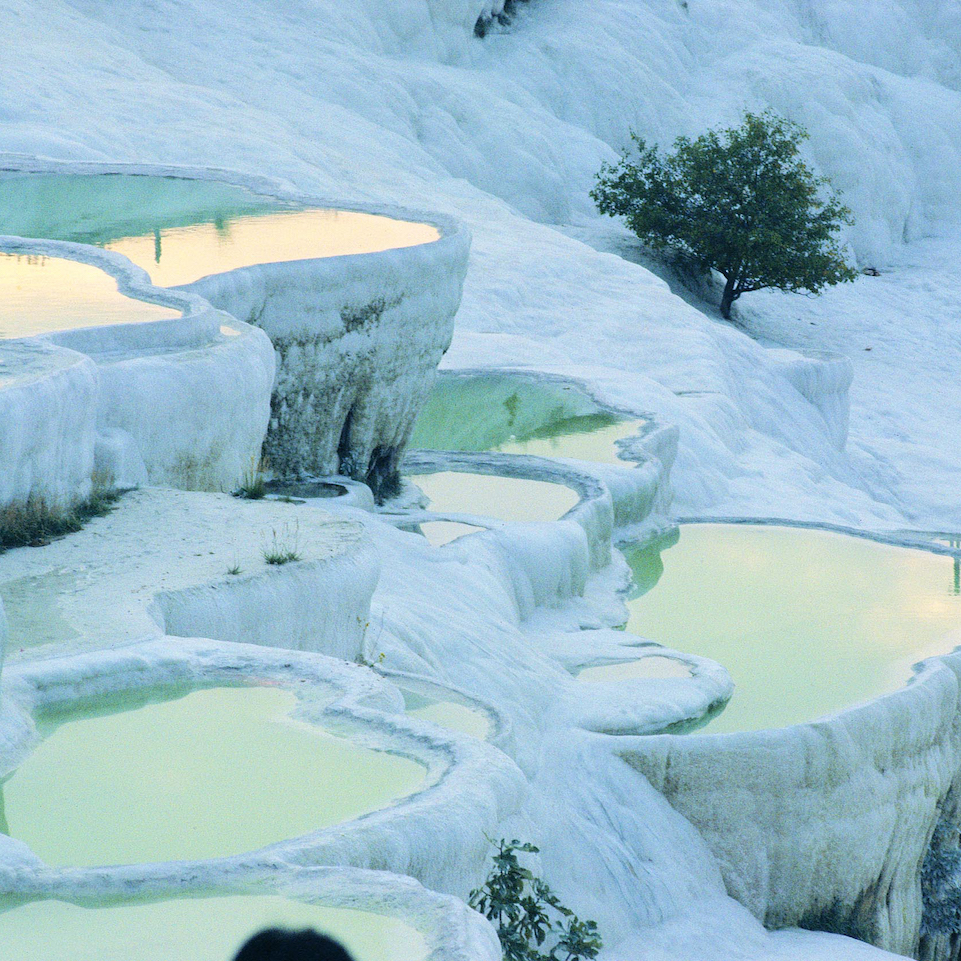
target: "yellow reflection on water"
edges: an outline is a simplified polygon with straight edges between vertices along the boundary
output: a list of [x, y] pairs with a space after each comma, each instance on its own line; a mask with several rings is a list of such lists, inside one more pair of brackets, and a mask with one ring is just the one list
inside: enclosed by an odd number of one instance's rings
[[165, 901], [87, 908], [55, 900], [37, 901], [0, 913], [0, 945], [5, 946], [3, 954], [19, 961], [221, 961], [227, 961], [253, 933], [268, 927], [313, 928], [337, 938], [358, 961], [422, 961], [428, 953], [424, 937], [411, 924], [371, 912], [324, 907], [274, 895], [175, 898]]
[[[727, 668], [737, 686], [730, 704], [709, 726], [708, 731], [754, 730], [812, 720], [894, 690], [909, 680], [913, 662], [961, 644], [961, 596], [955, 588], [953, 558], [823, 531], [747, 525], [691, 525], [682, 527], [679, 542], [659, 554], [664, 570], [654, 587], [630, 601], [629, 631], [672, 647], [713, 658]], [[626, 553], [640, 583], [651, 575], [653, 549]]]
[[150, 234], [110, 241], [106, 247], [123, 255], [146, 270], [155, 284], [166, 287], [190, 283], [205, 276], [259, 264], [374, 252], [431, 242], [439, 238], [439, 232], [432, 226], [369, 214], [316, 209], [245, 216], [214, 223], [202, 223], [190, 226], [158, 230]]
[[97, 267], [65, 259], [41, 256], [0, 253], [0, 338], [15, 338], [84, 327], [144, 322], [179, 317], [179, 311], [127, 297], [120, 293], [113, 278]]
[[48, 864], [82, 866], [209, 858], [249, 851], [378, 809], [422, 786], [426, 768], [408, 759], [367, 748], [289, 716], [297, 701], [291, 692], [275, 688], [214, 688], [109, 714], [69, 713], [2, 786], [9, 835], [23, 841]]
[[557, 520], [578, 503], [579, 497], [575, 491], [563, 484], [517, 478], [449, 471], [408, 477], [429, 497], [431, 510], [439, 512], [461, 512], [513, 522]]
[[609, 424], [591, 431], [563, 433], [552, 436], [539, 436], [521, 440], [509, 440], [493, 448], [501, 453], [524, 454], [546, 457], [563, 457], [598, 463], [615, 464], [625, 466], [626, 462], [618, 457], [617, 440], [633, 437], [646, 421], [641, 419], [628, 419]]

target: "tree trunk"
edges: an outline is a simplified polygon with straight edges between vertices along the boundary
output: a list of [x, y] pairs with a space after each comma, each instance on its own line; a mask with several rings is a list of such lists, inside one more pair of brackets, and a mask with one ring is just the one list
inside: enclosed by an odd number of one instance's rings
[[720, 310], [724, 319], [730, 320], [731, 307], [738, 294], [736, 291], [736, 283], [734, 277], [729, 277], [726, 282], [720, 305]]

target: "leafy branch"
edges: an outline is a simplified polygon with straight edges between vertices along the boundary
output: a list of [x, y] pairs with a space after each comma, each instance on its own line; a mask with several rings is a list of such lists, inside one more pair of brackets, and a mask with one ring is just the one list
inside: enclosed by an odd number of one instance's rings
[[530, 843], [501, 839], [493, 859], [493, 868], [483, 887], [472, 891], [469, 898], [470, 905], [496, 924], [505, 961], [592, 961], [604, 945], [594, 921], [580, 921], [569, 908], [563, 905], [547, 884], [519, 862], [518, 853], [536, 854], [540, 850]]

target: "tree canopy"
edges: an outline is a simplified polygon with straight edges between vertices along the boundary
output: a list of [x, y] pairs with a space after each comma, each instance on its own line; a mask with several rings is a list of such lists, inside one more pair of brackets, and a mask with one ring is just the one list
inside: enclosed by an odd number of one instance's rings
[[623, 215], [630, 229], [651, 249], [679, 251], [700, 270], [716, 269], [727, 279], [720, 306], [723, 317], [729, 318], [732, 303], [744, 293], [769, 287], [788, 291], [816, 293], [828, 286], [855, 279], [857, 271], [848, 265], [835, 233], [854, 220], [826, 179], [816, 176], [800, 157], [800, 146], [808, 135], [803, 128], [769, 112], [758, 114], [747, 112], [740, 127], [709, 131], [696, 138], [678, 137], [672, 153], [663, 156], [632, 131], [635, 153], [626, 151], [617, 165], [603, 165], [591, 195], [601, 212], [612, 216]]

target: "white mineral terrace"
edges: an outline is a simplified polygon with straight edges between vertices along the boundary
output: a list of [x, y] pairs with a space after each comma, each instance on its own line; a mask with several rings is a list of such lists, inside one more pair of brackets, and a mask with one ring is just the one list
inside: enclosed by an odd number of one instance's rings
[[[171, 961], [192, 961], [204, 917], [235, 943], [260, 921], [328, 924], [359, 951], [398, 961], [485, 961], [498, 956], [493, 929], [462, 903], [486, 872], [490, 837], [534, 837], [558, 891], [581, 899], [582, 837], [593, 837], [597, 894], [578, 910], [600, 921], [607, 941], [632, 958], [639, 925], [650, 957], [677, 957], [678, 904], [785, 957], [833, 958], [833, 936], [762, 929], [824, 923], [899, 951], [917, 944], [921, 914], [915, 874], [959, 768], [957, 657], [931, 657], [908, 684], [913, 659], [948, 652], [944, 632], [959, 623], [949, 557], [820, 532], [682, 527], [679, 546], [664, 546], [678, 433], [639, 409], [608, 406], [576, 380], [528, 371], [446, 375], [428, 392], [458, 298], [467, 241], [452, 228], [420, 239], [329, 273], [315, 254], [291, 263], [298, 224], [319, 210], [242, 209], [192, 225], [184, 184], [153, 232], [91, 220], [82, 236], [55, 224], [35, 270], [48, 270], [59, 243], [84, 251], [118, 277], [117, 304], [154, 292], [120, 257], [142, 266], [156, 283], [191, 289], [158, 297], [215, 330], [207, 342], [166, 351], [141, 396], [107, 351], [68, 355], [106, 400], [90, 423], [89, 477], [94, 463], [143, 486], [77, 534], [0, 555], [0, 595], [7, 638], [0, 716], [1, 894], [22, 901], [0, 911], [0, 945], [32, 929], [37, 959], [67, 933], [121, 954], [153, 932]], [[219, 351], [263, 356], [260, 379], [280, 368], [241, 444], [204, 435], [207, 419], [195, 415], [187, 445], [172, 446], [160, 427], [192, 423], [149, 408], [195, 362], [203, 364], [183, 398], [198, 404], [207, 374], [221, 425], [243, 408], [220, 393], [243, 372]], [[281, 483], [262, 501], [153, 486], [158, 450], [179, 470], [161, 477], [175, 486], [233, 487], [243, 453], [249, 478], [269, 417], [277, 454], [291, 463], [320, 449], [317, 474], [373, 470], [373, 492], [342, 476]], [[31, 391], [29, 359], [47, 373], [69, 352], [24, 340], [11, 382]], [[396, 466], [410, 434], [402, 495], [374, 510], [381, 461]], [[202, 476], [199, 438], [233, 465]], [[783, 847], [784, 809], [814, 840]], [[129, 342], [120, 364], [154, 363], [147, 342]], [[870, 581], [843, 594], [843, 572], [854, 566]], [[285, 435], [275, 423], [298, 403], [299, 425]], [[388, 371], [389, 393], [378, 378], [392, 355], [417, 362]], [[728, 545], [724, 537], [754, 536], [773, 546]], [[397, 283], [399, 314], [376, 291]], [[242, 203], [222, 185], [211, 185], [219, 204]], [[142, 191], [147, 180], [116, 180], [110, 189]], [[58, 189], [99, 192], [67, 180]], [[839, 614], [816, 625], [815, 609]], [[709, 537], [686, 558], [684, 545]]]
[[[323, 209], [282, 209], [288, 205], [234, 185], [133, 175], [90, 175], [0, 174], [0, 234], [56, 241], [84, 241], [117, 253], [147, 272], [155, 286], [168, 287], [189, 284], [203, 277], [255, 265], [370, 253], [433, 242], [441, 237], [437, 227], [369, 213]], [[8, 339], [76, 328], [154, 321], [178, 316], [173, 310], [122, 296], [112, 277], [89, 265], [38, 253], [0, 253], [0, 337]]]
[[[0, 505], [37, 500], [62, 506], [87, 497], [95, 476], [123, 487], [154, 482], [189, 489], [232, 490], [264, 452], [279, 472], [345, 473], [379, 490], [396, 484], [397, 461], [416, 411], [410, 396], [425, 393], [449, 339], [466, 267], [469, 234], [448, 218], [435, 224], [369, 210], [337, 210], [287, 193], [285, 197], [204, 176], [166, 176], [146, 170], [140, 173], [6, 172], [0, 179], [0, 443], [11, 466], [0, 478]], [[409, 350], [400, 364], [388, 359], [402, 340]]]
[[[243, 842], [189, 860], [75, 865], [0, 833], [0, 959], [9, 961], [205, 961], [229, 961], [249, 924], [329, 925], [363, 961], [503, 961], [494, 927], [467, 905], [502, 837], [538, 845], [524, 863], [605, 940], [598, 961], [961, 961], [961, 653], [949, 651], [961, 590], [961, 270], [961, 14], [957, 0], [311, 0], [305, 4], [247, 0], [0, 0], [0, 252], [74, 261], [109, 274], [130, 310], [173, 312], [161, 321], [89, 326], [0, 339], [0, 515], [79, 504], [104, 485], [139, 488], [77, 534], [1, 555], [0, 775], [11, 789], [80, 725], [126, 723], [236, 692], [275, 703], [257, 719], [232, 706], [252, 748], [278, 728], [412, 764], [424, 778], [326, 821], [319, 810], [260, 839], [243, 831], [244, 795], [224, 813]], [[637, 136], [664, 156], [676, 138], [736, 127], [745, 111], [770, 112], [804, 129], [803, 164], [853, 212], [836, 241], [855, 278], [810, 297], [772, 288], [744, 294], [727, 323], [717, 312], [719, 277], [692, 277], [596, 208], [591, 185]], [[435, 228], [438, 239], [338, 257], [263, 246], [252, 260], [213, 260], [278, 219], [285, 229], [326, 208]], [[230, 499], [266, 456], [274, 480], [299, 481], [288, 502]], [[217, 724], [182, 717], [169, 731], [201, 739], [194, 758], [215, 772]], [[188, 232], [210, 252], [164, 280]], [[267, 566], [262, 549], [277, 538], [303, 559]], [[258, 810], [285, 807], [283, 783], [257, 796]], [[149, 759], [129, 777], [175, 777]], [[156, 811], [150, 798], [127, 806], [131, 823]], [[23, 823], [23, 798], [10, 802], [11, 830]], [[91, 716], [119, 699], [132, 710]]]

